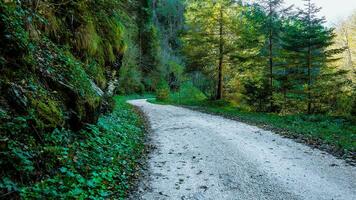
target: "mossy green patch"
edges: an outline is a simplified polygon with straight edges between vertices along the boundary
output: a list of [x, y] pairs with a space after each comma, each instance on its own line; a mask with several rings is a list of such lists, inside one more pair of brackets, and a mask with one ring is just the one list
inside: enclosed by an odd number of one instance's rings
[[58, 102], [50, 99], [43, 100], [33, 99], [31, 103], [32, 103], [32, 105], [35, 110], [35, 116], [36, 114], [38, 120], [36, 121], [41, 121], [41, 125], [39, 126], [46, 128], [54, 128], [63, 126], [65, 122], [64, 116]]

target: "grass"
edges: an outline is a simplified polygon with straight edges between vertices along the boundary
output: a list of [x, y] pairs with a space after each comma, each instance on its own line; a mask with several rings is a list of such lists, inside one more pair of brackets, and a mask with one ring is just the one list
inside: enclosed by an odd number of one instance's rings
[[121, 97], [124, 99], [122, 100], [128, 101], [126, 100], [141, 99], [148, 99], [150, 100], [155, 99], [155, 94], [149, 93], [146, 93], [142, 94], [132, 94]]
[[283, 115], [272, 113], [246, 112], [223, 101], [210, 101], [206, 100], [198, 101], [184, 101], [173, 98], [166, 101], [149, 100], [154, 103], [179, 105], [205, 112], [231, 118], [274, 131], [292, 138], [296, 138], [310, 145], [318, 147], [340, 156], [351, 157], [351, 159], [355, 160], [356, 145], [356, 125], [355, 120], [338, 117], [334, 117], [325, 115], [307, 115], [303, 114]]

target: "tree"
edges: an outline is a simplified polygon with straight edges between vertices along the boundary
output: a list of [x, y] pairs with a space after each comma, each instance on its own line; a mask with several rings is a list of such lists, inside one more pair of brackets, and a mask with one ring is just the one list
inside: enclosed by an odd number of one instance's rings
[[354, 82], [356, 81], [355, 77], [356, 71], [356, 17], [356, 11], [355, 13], [345, 20], [336, 25], [336, 33], [337, 35], [335, 39], [335, 46], [341, 48], [345, 48], [345, 51], [343, 57], [338, 64], [344, 69], [349, 71], [348, 76], [349, 79]]
[[[307, 111], [309, 114], [315, 111], [312, 105], [316, 103], [316, 98], [321, 98], [320, 94], [321, 88], [317, 86], [321, 86], [320, 82], [324, 80], [327, 77], [331, 77], [339, 74], [329, 70], [328, 73], [322, 73], [327, 71], [330, 62], [337, 60], [337, 58], [333, 58], [333, 55], [340, 53], [342, 49], [330, 49], [335, 36], [333, 29], [324, 27], [325, 18], [318, 18], [317, 15], [321, 8], [316, 7], [310, 0], [304, 0], [306, 3], [304, 9], [300, 9], [296, 16], [294, 16], [287, 26], [283, 40], [283, 49], [288, 53], [287, 63], [292, 63], [295, 67], [293, 70], [295, 77], [294, 78], [302, 84], [303, 92], [300, 93], [304, 94], [301, 99], [306, 99]], [[293, 87], [299, 87], [301, 85]]]
[[261, 111], [267, 111], [266, 106], [268, 103], [269, 94], [268, 87], [268, 83], [266, 77], [266, 60], [262, 52], [265, 46], [265, 34], [263, 27], [266, 15], [258, 4], [246, 5], [239, 5], [233, 19], [233, 23], [236, 24], [231, 31], [231, 48], [226, 50], [229, 52], [229, 62], [226, 71], [225, 69], [226, 81], [225, 91], [227, 91], [226, 96], [229, 100], [241, 105], [246, 103], [252, 110]]
[[273, 111], [273, 97], [274, 85], [273, 87], [274, 76], [275, 58], [278, 57], [279, 43], [282, 23], [281, 22], [283, 15], [292, 7], [284, 8], [282, 7], [285, 0], [259, 0], [259, 4], [266, 15], [264, 19], [263, 26], [263, 31], [266, 36], [266, 38], [268, 65], [269, 93], [270, 95], [269, 99], [270, 103], [270, 111]]
[[339, 69], [347, 70], [347, 79], [350, 84], [345, 89], [342, 97], [338, 99], [338, 108], [343, 114], [347, 114], [356, 115], [356, 55], [356, 11], [351, 16], [336, 25], [336, 33], [337, 35], [335, 39], [335, 48], [345, 48], [345, 52], [342, 54], [342, 58], [336, 63]]
[[223, 99], [223, 94], [224, 69], [227, 62], [228, 54], [233, 51], [227, 49], [231, 49], [232, 34], [231, 33], [232, 27], [237, 25], [233, 23], [234, 15], [236, 14], [237, 4], [234, 2], [226, 0], [208, 1], [194, 0], [196, 1], [190, 1], [187, 8], [186, 18], [188, 27], [188, 30], [184, 38], [186, 50], [191, 68], [203, 69], [208, 74], [212, 74], [216, 76], [216, 86], [215, 84], [216, 91], [214, 95], [216, 100]]
[[162, 77], [169, 83], [170, 89], [174, 90], [178, 90], [181, 84], [183, 78], [184, 64], [181, 53], [182, 43], [179, 36], [182, 31], [184, 27], [184, 5], [182, 1], [178, 0], [167, 0], [165, 1], [158, 1], [156, 14], [158, 19], [155, 25], [159, 28], [160, 37], [161, 55], [160, 53], [161, 60], [160, 73]]

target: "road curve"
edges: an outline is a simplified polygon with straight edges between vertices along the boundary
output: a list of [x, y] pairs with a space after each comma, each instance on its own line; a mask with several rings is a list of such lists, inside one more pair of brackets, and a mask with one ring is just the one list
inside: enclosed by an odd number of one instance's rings
[[286, 200], [299, 199], [356, 200], [356, 168], [348, 165], [343, 161], [321, 151], [296, 142], [260, 128], [224, 118], [187, 109], [173, 106], [151, 104], [144, 100], [133, 100], [128, 102], [138, 107], [147, 115], [152, 129], [151, 138], [152, 142], [157, 148], [149, 155], [148, 166], [148, 177], [145, 184], [141, 184], [137, 191], [134, 195], [136, 199], [144, 199], [153, 200], [157, 199], [182, 200], [192, 199], [205, 200], [218, 200], [281, 199]]

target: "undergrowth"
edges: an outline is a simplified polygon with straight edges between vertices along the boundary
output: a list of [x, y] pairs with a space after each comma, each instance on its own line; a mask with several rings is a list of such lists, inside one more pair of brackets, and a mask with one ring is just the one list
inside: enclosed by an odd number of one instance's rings
[[[40, 144], [33, 142], [36, 134], [29, 134], [20, 139], [8, 141], [1, 141], [1, 155], [2, 159], [0, 165], [2, 169], [6, 169], [6, 174], [2, 174], [0, 182], [1, 197], [9, 199], [13, 198], [32, 199], [124, 199], [130, 187], [130, 179], [133, 175], [137, 167], [138, 161], [143, 150], [144, 125], [142, 120], [132, 107], [125, 102], [126, 98], [122, 97], [115, 97], [116, 106], [111, 114], [100, 117], [97, 124], [87, 125], [85, 129], [77, 133], [63, 129], [57, 129], [50, 133], [44, 134]], [[13, 131], [18, 131], [28, 125], [27, 121], [29, 117], [20, 117], [10, 122], [3, 124], [0, 130], [8, 129], [12, 126]]]

